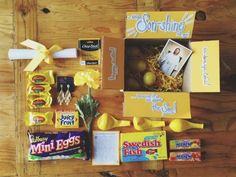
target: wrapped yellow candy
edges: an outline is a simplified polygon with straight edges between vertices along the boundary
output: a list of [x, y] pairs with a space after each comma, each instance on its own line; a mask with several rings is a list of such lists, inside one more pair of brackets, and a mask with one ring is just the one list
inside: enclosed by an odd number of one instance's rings
[[27, 86], [27, 94], [30, 95], [36, 95], [47, 94], [51, 94], [48, 92], [52, 89], [51, 88], [49, 84], [43, 85], [35, 85], [31, 84]]
[[24, 119], [26, 127], [27, 126], [44, 125], [52, 125], [53, 123], [52, 118], [53, 120], [53, 112], [44, 112], [46, 113], [38, 112], [26, 112], [25, 115]]
[[27, 79], [30, 85], [31, 84], [48, 84], [50, 85], [55, 83], [54, 77], [53, 75], [53, 71], [51, 70], [47, 70], [49, 71], [32, 72], [27, 72]]
[[33, 96], [34, 95], [29, 95], [28, 98], [28, 104], [30, 109], [43, 108], [50, 108], [52, 101], [52, 97], [50, 95], [46, 94], [45, 95], [41, 95], [37, 97]]

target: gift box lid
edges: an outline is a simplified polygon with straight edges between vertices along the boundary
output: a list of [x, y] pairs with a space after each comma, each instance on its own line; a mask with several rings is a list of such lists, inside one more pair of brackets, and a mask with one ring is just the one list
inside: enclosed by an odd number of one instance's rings
[[171, 39], [178, 38], [191, 38], [192, 36], [192, 32], [194, 24], [195, 15], [195, 11], [163, 11], [159, 12], [127, 12], [126, 23], [126, 38], [160, 38], [173, 38]]

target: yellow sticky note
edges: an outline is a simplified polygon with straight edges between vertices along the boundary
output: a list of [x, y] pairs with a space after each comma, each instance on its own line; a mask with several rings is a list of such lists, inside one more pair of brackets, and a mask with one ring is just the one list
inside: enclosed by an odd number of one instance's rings
[[190, 97], [189, 93], [179, 92], [124, 92], [124, 116], [150, 117], [156, 118], [154, 117], [175, 118], [182, 118], [189, 119], [191, 118], [190, 105]]

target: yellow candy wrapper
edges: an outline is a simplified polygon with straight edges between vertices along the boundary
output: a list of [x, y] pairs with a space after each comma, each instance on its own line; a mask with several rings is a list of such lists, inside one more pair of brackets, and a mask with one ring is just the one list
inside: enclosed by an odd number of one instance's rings
[[28, 98], [28, 104], [30, 109], [43, 108], [50, 108], [52, 101], [52, 97], [50, 95], [46, 94], [45, 95], [41, 95], [37, 97], [33, 96], [34, 95], [29, 95]]
[[34, 84], [47, 84], [51, 85], [55, 83], [54, 77], [53, 75], [53, 71], [51, 70], [47, 70], [49, 71], [32, 72], [27, 72], [27, 79], [29, 83]]
[[67, 110], [65, 111], [56, 111], [55, 126], [55, 128], [78, 128], [79, 126], [79, 116], [77, 111], [71, 111]]
[[52, 89], [51, 88], [49, 84], [43, 85], [35, 85], [31, 84], [27, 86], [27, 94], [30, 95], [36, 95], [47, 94], [51, 94], [48, 92]]
[[52, 125], [53, 123], [52, 118], [53, 120], [53, 112], [48, 112], [42, 113], [44, 112], [26, 112], [25, 115], [24, 119], [26, 127], [27, 126], [44, 125]]

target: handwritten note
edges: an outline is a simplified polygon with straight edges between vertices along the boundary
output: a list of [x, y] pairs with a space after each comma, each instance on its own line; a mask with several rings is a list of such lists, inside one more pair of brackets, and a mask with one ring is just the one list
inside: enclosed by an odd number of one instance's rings
[[108, 131], [104, 132], [94, 131], [93, 134], [93, 161], [93, 165], [119, 165], [119, 132], [117, 131]]

